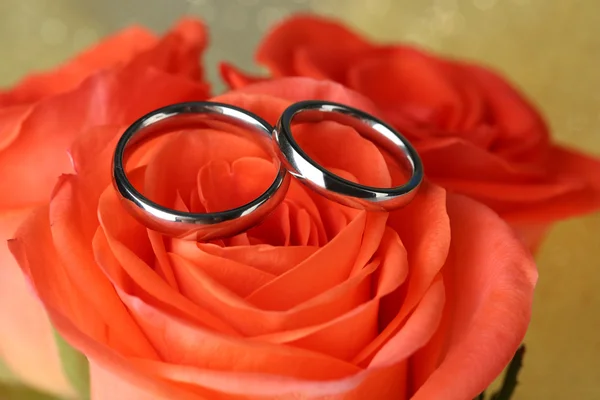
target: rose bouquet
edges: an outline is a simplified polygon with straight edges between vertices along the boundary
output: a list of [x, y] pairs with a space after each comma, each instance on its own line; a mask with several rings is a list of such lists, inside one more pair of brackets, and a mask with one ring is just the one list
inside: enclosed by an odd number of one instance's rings
[[[184, 20], [162, 39], [135, 27], [108, 39], [55, 71], [30, 77], [0, 95], [0, 168], [1, 172], [0, 227], [4, 244], [0, 260], [0, 355], [10, 371], [30, 385], [66, 398], [136, 399], [474, 399], [501, 373], [518, 349], [527, 328], [537, 273], [531, 254], [550, 222], [599, 207], [600, 181], [592, 172], [600, 163], [552, 143], [541, 117], [506, 81], [483, 67], [438, 58], [413, 48], [374, 45], [338, 24], [310, 17], [294, 17], [269, 34], [259, 49], [258, 60], [267, 66], [272, 76], [251, 77], [226, 64], [221, 71], [231, 90], [217, 96], [210, 94], [199, 59], [207, 43], [204, 28], [198, 21]], [[201, 243], [166, 237], [145, 227], [125, 212], [111, 183], [111, 159], [118, 139], [127, 126], [146, 112], [171, 103], [208, 99], [242, 107], [274, 124], [281, 112], [294, 101], [316, 99], [343, 103], [382, 117], [408, 137], [420, 152], [428, 179], [408, 207], [384, 214], [350, 209], [321, 197], [294, 180], [282, 204], [261, 224], [235, 237]], [[265, 152], [245, 139], [217, 129], [203, 135], [186, 129], [142, 147], [131, 162], [131, 176], [146, 193], [177, 209], [207, 212], [233, 208], [257, 196], [277, 173]], [[376, 146], [347, 126], [323, 123], [315, 132], [299, 131], [296, 137], [306, 152], [323, 166], [359, 183], [387, 187], [400, 178]]]

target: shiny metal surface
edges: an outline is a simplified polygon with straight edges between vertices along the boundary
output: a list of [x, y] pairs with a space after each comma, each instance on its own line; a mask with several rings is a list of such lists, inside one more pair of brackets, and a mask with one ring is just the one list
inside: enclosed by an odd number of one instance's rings
[[[281, 160], [290, 173], [313, 190], [330, 199], [351, 207], [373, 211], [385, 211], [395, 209], [408, 204], [414, 197], [423, 179], [423, 167], [418, 153], [404, 137], [384, 122], [360, 110], [336, 103], [310, 100], [293, 104], [284, 111], [277, 124], [274, 133], [274, 138], [279, 147]], [[410, 178], [404, 185], [388, 188], [379, 188], [358, 184], [342, 178], [329, 171], [309, 157], [300, 147], [292, 133], [292, 122], [317, 122], [327, 119], [349, 126], [385, 150], [410, 171]]]
[[[268, 123], [252, 113], [233, 106], [211, 102], [191, 102], [172, 105], [154, 111], [142, 117], [128, 128], [121, 137], [115, 150], [113, 161], [113, 183], [128, 210], [143, 224], [152, 229], [167, 235], [185, 239], [202, 241], [231, 236], [246, 230], [260, 222], [281, 202], [288, 188], [290, 177], [272, 149], [270, 135], [273, 128]], [[169, 208], [153, 202], [138, 191], [129, 180], [125, 168], [125, 163], [129, 149], [137, 143], [154, 136], [171, 132], [180, 129], [187, 129], [206, 124], [208, 118], [247, 129], [273, 153], [273, 159], [279, 170], [273, 182], [263, 194], [252, 201], [237, 208], [213, 213], [188, 213]]]

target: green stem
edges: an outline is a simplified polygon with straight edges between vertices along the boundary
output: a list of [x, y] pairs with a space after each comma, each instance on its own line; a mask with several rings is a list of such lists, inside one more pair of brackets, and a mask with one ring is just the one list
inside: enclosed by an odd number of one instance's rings
[[500, 390], [492, 395], [491, 400], [510, 400], [518, 383], [518, 375], [522, 366], [523, 359], [525, 352], [525, 347], [523, 344], [517, 351], [514, 356], [509, 365], [507, 370]]

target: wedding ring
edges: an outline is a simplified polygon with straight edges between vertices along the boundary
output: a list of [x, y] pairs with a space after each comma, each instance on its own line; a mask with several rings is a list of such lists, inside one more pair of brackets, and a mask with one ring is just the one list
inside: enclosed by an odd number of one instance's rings
[[[142, 117], [131, 125], [123, 134], [116, 147], [113, 160], [113, 183], [129, 212], [143, 224], [151, 229], [167, 235], [185, 239], [203, 241], [232, 236], [248, 229], [261, 221], [284, 199], [291, 178], [277, 156], [271, 138], [273, 127], [261, 118], [245, 110], [230, 105], [212, 102], [190, 102], [171, 105], [154, 111]], [[215, 120], [219, 123], [227, 123], [251, 132], [267, 151], [272, 153], [273, 159], [278, 172], [269, 188], [257, 198], [237, 208], [213, 213], [192, 213], [179, 211], [157, 204], [140, 193], [128, 179], [125, 169], [126, 151], [140, 141], [156, 135], [196, 127]]]
[[[294, 177], [323, 196], [350, 207], [372, 211], [387, 211], [405, 206], [415, 197], [424, 175], [422, 163], [417, 152], [403, 136], [390, 126], [377, 118], [362, 111], [345, 105], [329, 102], [309, 100], [293, 104], [284, 111], [277, 124], [274, 133], [274, 138], [279, 148], [279, 155], [284, 165]], [[292, 123], [320, 122], [324, 120], [331, 120], [352, 127], [360, 134], [387, 152], [410, 172], [410, 178], [403, 185], [387, 188], [378, 188], [355, 183], [334, 174], [313, 160], [302, 150], [293, 136], [291, 127]]]

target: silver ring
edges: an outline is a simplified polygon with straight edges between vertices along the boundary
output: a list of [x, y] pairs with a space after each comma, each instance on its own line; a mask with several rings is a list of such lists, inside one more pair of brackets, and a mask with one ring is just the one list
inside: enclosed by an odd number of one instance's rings
[[[274, 130], [274, 138], [279, 148], [279, 156], [289, 172], [303, 183], [325, 197], [351, 207], [373, 211], [387, 211], [405, 206], [414, 198], [423, 179], [423, 167], [419, 155], [409, 142], [401, 134], [384, 122], [365, 112], [341, 104], [311, 100], [294, 103], [283, 112]], [[342, 178], [332, 173], [310, 158], [300, 147], [292, 135], [291, 126], [292, 122], [317, 122], [327, 119], [352, 127], [387, 152], [410, 171], [411, 175], [408, 181], [403, 185], [389, 188], [379, 188], [358, 184]]]
[[[259, 117], [247, 111], [234, 106], [212, 102], [190, 102], [171, 105], [154, 111], [144, 116], [132, 124], [123, 134], [116, 147], [113, 160], [113, 183], [123, 202], [132, 215], [149, 228], [167, 235], [185, 239], [201, 241], [232, 236], [248, 229], [261, 221], [283, 200], [290, 182], [290, 176], [277, 156], [271, 138], [272, 126]], [[128, 178], [125, 169], [126, 150], [143, 139], [160, 134], [207, 124], [209, 118], [243, 128], [255, 134], [257, 138], [273, 156], [278, 172], [269, 188], [256, 199], [235, 209], [212, 213], [187, 213], [161, 206], [141, 194], [132, 184]]]

